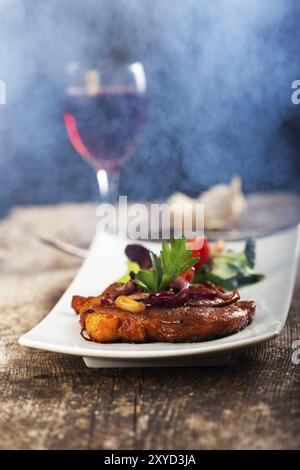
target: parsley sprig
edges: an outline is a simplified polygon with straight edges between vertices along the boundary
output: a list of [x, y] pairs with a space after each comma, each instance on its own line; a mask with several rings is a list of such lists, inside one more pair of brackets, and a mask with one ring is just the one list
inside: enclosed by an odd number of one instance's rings
[[172, 239], [171, 244], [164, 242], [159, 257], [150, 251], [152, 266], [150, 269], [143, 269], [136, 274], [135, 279], [135, 283], [144, 289], [153, 293], [162, 291], [169, 287], [172, 281], [176, 279], [179, 275], [193, 266], [199, 261], [199, 258], [191, 258], [191, 250], [186, 248], [186, 238], [180, 239]]

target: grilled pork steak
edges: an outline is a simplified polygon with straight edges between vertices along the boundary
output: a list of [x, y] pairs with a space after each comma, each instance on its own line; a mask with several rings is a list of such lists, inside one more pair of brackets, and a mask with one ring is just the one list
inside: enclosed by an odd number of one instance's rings
[[76, 312], [80, 314], [80, 321], [82, 326], [86, 331], [90, 339], [97, 342], [114, 342], [118, 341], [139, 343], [156, 341], [163, 342], [188, 342], [205, 341], [230, 335], [243, 329], [252, 322], [255, 314], [256, 305], [254, 301], [238, 301], [230, 305], [222, 306], [222, 303], [210, 303], [206, 301], [201, 302], [194, 306], [186, 305], [174, 308], [158, 307], [147, 307], [143, 313], [132, 313], [121, 310], [114, 306], [113, 301], [116, 295], [120, 295], [119, 286], [115, 284], [106, 289], [101, 296], [86, 298], [74, 295], [72, 306]]

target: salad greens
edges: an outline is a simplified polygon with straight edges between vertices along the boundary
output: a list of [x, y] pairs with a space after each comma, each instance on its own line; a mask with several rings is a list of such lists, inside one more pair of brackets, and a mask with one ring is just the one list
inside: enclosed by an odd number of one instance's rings
[[226, 251], [212, 255], [212, 260], [210, 265], [204, 265], [197, 269], [192, 283], [210, 282], [218, 285], [228, 290], [232, 290], [242, 285], [255, 283], [258, 282], [264, 278], [263, 274], [256, 273], [254, 270], [255, 262], [255, 241], [251, 239], [246, 241], [244, 250], [238, 252]]
[[131, 278], [130, 273], [137, 273], [139, 272], [141, 268], [140, 268], [139, 264], [129, 259], [127, 259], [127, 272], [122, 277], [117, 280], [117, 282], [123, 283], [128, 282]]
[[[166, 290], [174, 280], [191, 268], [195, 271], [192, 276], [192, 283], [197, 284], [206, 282], [215, 284], [227, 290], [233, 290], [242, 285], [256, 283], [264, 278], [263, 274], [256, 273], [254, 269], [255, 263], [255, 242], [252, 238], [246, 241], [244, 249], [238, 252], [228, 251], [217, 252], [212, 250], [211, 255], [208, 261], [201, 265], [201, 250], [199, 255], [186, 248], [186, 239], [173, 239], [170, 244], [164, 241], [159, 257], [149, 250], [151, 263], [151, 267], [141, 269], [141, 267], [136, 261], [136, 253], [131, 254], [135, 260], [128, 259], [128, 271], [118, 282], [126, 282], [131, 278], [130, 273], [135, 273], [134, 282], [141, 287], [149, 292], [156, 293]], [[135, 251], [141, 245], [129, 245], [131, 251]]]

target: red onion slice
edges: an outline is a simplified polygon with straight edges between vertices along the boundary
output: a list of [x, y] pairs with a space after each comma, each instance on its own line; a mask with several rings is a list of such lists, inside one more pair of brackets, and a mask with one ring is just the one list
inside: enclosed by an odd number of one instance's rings
[[187, 280], [181, 277], [179, 277], [175, 279], [170, 285], [171, 288], [175, 288], [176, 289], [181, 290], [190, 286], [189, 282]]
[[125, 252], [128, 258], [132, 261], [137, 263], [140, 267], [140, 268], [147, 269], [151, 267], [152, 265], [151, 259], [150, 257], [149, 250], [143, 246], [138, 244], [130, 244], [125, 247]]
[[[223, 288], [212, 285], [207, 286], [206, 284], [190, 285], [187, 282], [180, 284], [186, 286], [177, 292], [175, 292], [171, 289], [167, 291], [163, 291], [155, 294], [150, 294], [148, 298], [141, 300], [146, 306], [153, 307], [155, 306], [160, 307], [166, 307], [173, 308], [188, 304], [189, 306], [196, 305], [196, 300], [209, 300], [214, 301], [219, 298], [224, 301], [220, 303], [212, 302], [211, 303], [207, 302], [204, 304], [208, 307], [216, 307], [230, 305], [241, 298], [237, 289], [230, 293], [226, 293]], [[175, 286], [179, 286], [178, 282]], [[171, 285], [175, 288], [174, 284]]]

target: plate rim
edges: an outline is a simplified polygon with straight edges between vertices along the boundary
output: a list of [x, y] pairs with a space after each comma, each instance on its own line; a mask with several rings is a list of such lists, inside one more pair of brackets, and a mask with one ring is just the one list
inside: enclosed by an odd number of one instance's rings
[[[190, 356], [208, 355], [221, 353], [226, 351], [230, 351], [247, 347], [253, 344], [259, 344], [268, 340], [270, 340], [278, 336], [284, 326], [284, 322], [282, 327], [272, 332], [230, 343], [213, 345], [198, 349], [174, 350], [168, 349], [164, 350], [134, 351], [126, 351], [122, 350], [118, 351], [101, 349], [101, 350], [92, 349], [90, 350], [79, 347], [61, 346], [55, 346], [55, 344], [24, 338], [25, 334], [19, 338], [19, 344], [26, 347], [53, 352], [82, 357], [93, 357], [117, 359], [125, 359], [140, 360], [177, 357]], [[193, 346], [198, 343], [202, 345], [205, 342], [192, 342]], [[113, 343], [117, 345], [119, 343]]]

